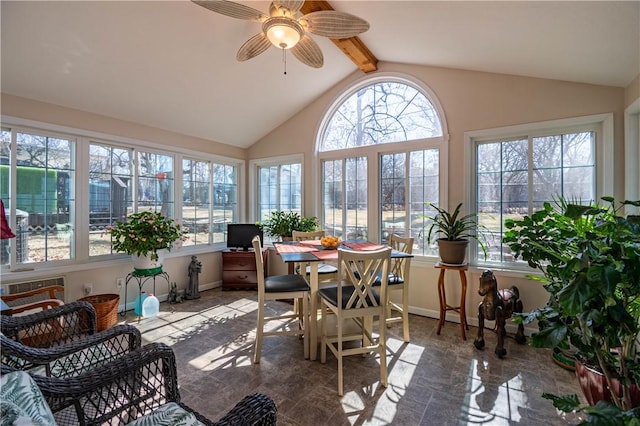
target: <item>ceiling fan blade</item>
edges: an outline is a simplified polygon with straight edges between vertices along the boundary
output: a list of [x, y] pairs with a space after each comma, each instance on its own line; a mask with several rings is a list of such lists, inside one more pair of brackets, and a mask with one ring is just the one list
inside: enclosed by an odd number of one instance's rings
[[323, 65], [323, 55], [318, 45], [313, 39], [306, 35], [304, 35], [301, 39], [291, 50], [292, 54], [301, 62], [304, 64], [314, 68], [321, 68]]
[[369, 23], [358, 17], [344, 12], [324, 10], [310, 13], [301, 17], [298, 21], [306, 31], [318, 35], [335, 39], [341, 39], [353, 37], [369, 29]]
[[237, 54], [236, 59], [239, 61], [245, 61], [254, 57], [264, 52], [272, 45], [264, 33], [260, 33], [250, 39], [242, 45]]
[[265, 21], [268, 17], [267, 15], [260, 11], [251, 7], [233, 2], [222, 0], [192, 0], [192, 2], [214, 12], [222, 14], [234, 18], [259, 22]]
[[304, 0], [275, 0], [271, 2], [270, 10], [277, 9], [281, 7], [288, 9], [292, 14], [295, 19], [296, 13], [300, 10], [304, 3]]

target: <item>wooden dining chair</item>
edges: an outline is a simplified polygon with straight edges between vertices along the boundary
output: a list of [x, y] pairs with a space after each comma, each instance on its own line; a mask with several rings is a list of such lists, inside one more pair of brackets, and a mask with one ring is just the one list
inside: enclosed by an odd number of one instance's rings
[[[411, 257], [400, 257], [391, 259], [391, 266], [388, 280], [386, 325], [389, 326], [394, 323], [402, 322], [403, 326], [403, 340], [408, 343], [410, 341], [408, 312], [409, 300], [409, 287], [410, 267]], [[412, 254], [414, 238], [410, 237], [401, 237], [395, 234], [391, 234], [389, 242], [390, 247], [394, 250], [408, 254]], [[401, 299], [401, 305], [392, 301], [390, 295], [392, 291], [402, 292]], [[392, 311], [396, 311], [401, 316], [393, 316]]]
[[[310, 292], [310, 287], [304, 276], [297, 274], [290, 274], [265, 277], [265, 272], [260, 239], [257, 235], [252, 241], [256, 259], [256, 268], [258, 284], [258, 316], [253, 363], [260, 363], [263, 336], [282, 335], [296, 335], [303, 336], [304, 342], [304, 357], [309, 359], [309, 337], [306, 328], [308, 315]], [[266, 302], [274, 300], [288, 300], [290, 299], [297, 300], [301, 309], [282, 315], [266, 317]], [[297, 319], [297, 324], [284, 329], [285, 325], [279, 325], [277, 329], [265, 331], [265, 325], [272, 321], [292, 320]]]
[[[293, 241], [298, 241], [319, 240], [325, 236], [325, 232], [324, 230], [308, 232], [294, 230], [292, 233], [292, 237]], [[337, 267], [333, 265], [325, 263], [320, 263], [318, 266], [318, 271], [319, 279], [323, 281], [330, 279], [335, 280], [337, 277]], [[302, 271], [302, 265], [296, 265], [296, 273]], [[307, 277], [310, 273], [310, 267], [307, 265], [305, 269]]]
[[[322, 331], [321, 362], [325, 364], [327, 347], [338, 360], [338, 393], [341, 397], [344, 393], [343, 376], [343, 357], [352, 355], [378, 352], [380, 359], [380, 379], [383, 386], [387, 387], [386, 345], [385, 330], [386, 307], [385, 303], [389, 271], [391, 247], [375, 251], [351, 251], [339, 249], [338, 260], [339, 279], [335, 285], [319, 289], [321, 301], [321, 327]], [[337, 324], [337, 335], [328, 335], [327, 316], [335, 316]], [[345, 323], [348, 319], [357, 326], [357, 332], [345, 333]], [[360, 346], [345, 348], [344, 343], [353, 341], [361, 341]], [[373, 337], [373, 325], [376, 318], [378, 322], [378, 338]], [[377, 280], [380, 286], [374, 286]]]

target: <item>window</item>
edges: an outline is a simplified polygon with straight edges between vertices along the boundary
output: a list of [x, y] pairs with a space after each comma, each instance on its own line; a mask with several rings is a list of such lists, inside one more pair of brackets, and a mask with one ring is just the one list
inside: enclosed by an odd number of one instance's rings
[[387, 245], [391, 234], [406, 235], [408, 230], [409, 235], [414, 236], [414, 253], [424, 255], [436, 255], [436, 251], [427, 244], [424, 235], [424, 230], [427, 224], [425, 217], [432, 214], [426, 203], [432, 203], [439, 205], [440, 190], [439, 171], [439, 151], [435, 149], [428, 149], [401, 153], [385, 154], [381, 156], [380, 205], [381, 241]]
[[183, 183], [183, 191], [182, 214], [183, 225], [188, 229], [187, 240], [183, 245], [194, 245], [209, 244], [210, 227], [212, 214], [211, 185], [211, 162], [186, 159], [183, 159], [182, 163]]
[[110, 239], [105, 238], [105, 230], [107, 226], [113, 225], [118, 221], [124, 221], [128, 214], [132, 212], [133, 152], [132, 148], [121, 148], [95, 142], [90, 144], [89, 151], [89, 256], [112, 254]]
[[346, 159], [323, 161], [323, 228], [328, 235], [338, 236], [344, 239], [368, 239], [368, 224], [367, 157], [351, 157]]
[[395, 76], [379, 76], [361, 83], [337, 100], [325, 119], [318, 142], [322, 184], [322, 223], [325, 230], [344, 239], [369, 239], [386, 243], [392, 233], [413, 236], [415, 240], [414, 253], [421, 255], [435, 255], [424, 241], [424, 215], [428, 214], [425, 202], [442, 203], [444, 194], [440, 178], [446, 161], [446, 141], [443, 135], [446, 126], [435, 96], [420, 83]]
[[150, 211], [159, 212], [165, 217], [174, 218], [174, 195], [173, 191], [174, 175], [173, 156], [150, 152], [141, 151], [137, 153], [137, 185], [138, 189], [137, 194], [137, 211], [142, 211], [146, 210]]
[[258, 216], [259, 220], [266, 219], [272, 211], [278, 210], [295, 211], [302, 213], [302, 166], [300, 162], [292, 163], [257, 166], [258, 186]]
[[[3, 264], [8, 264], [10, 259], [6, 254], [7, 249], [15, 251], [15, 264], [54, 262], [75, 259], [74, 234], [75, 200], [74, 196], [75, 180], [75, 139], [51, 134], [2, 129], [2, 154], [3, 160], [0, 166], [0, 192], [3, 199], [9, 201], [6, 205], [15, 210], [15, 245], [3, 243]], [[12, 139], [16, 141], [12, 148]], [[10, 156], [15, 151], [15, 157]], [[15, 200], [15, 206], [11, 205]]]
[[[298, 155], [287, 156], [256, 160], [252, 161], [250, 167], [250, 179], [257, 189], [250, 194], [250, 204], [256, 207], [248, 221], [262, 221], [269, 217], [270, 213], [277, 210], [296, 212], [304, 216], [303, 205], [303, 155]], [[264, 234], [265, 243], [274, 242], [273, 238]]]
[[233, 165], [225, 164], [213, 164], [213, 171], [212, 182], [214, 189], [213, 213], [212, 217], [213, 229], [213, 243], [221, 243], [226, 241], [226, 223], [236, 223], [239, 217], [238, 208], [238, 167]]
[[0, 241], [0, 266], [13, 268], [28, 263], [29, 269], [41, 269], [107, 259], [114, 255], [110, 237], [105, 231], [107, 227], [125, 219], [130, 213], [147, 210], [158, 212], [185, 225], [190, 231], [186, 249], [195, 253], [205, 247], [225, 241], [226, 223], [238, 221], [238, 172], [243, 161], [218, 158], [191, 159], [179, 150], [156, 150], [152, 143], [127, 139], [48, 124], [8, 118], [0, 130], [0, 193], [16, 238]]
[[[486, 262], [517, 265], [508, 247], [501, 245], [502, 237], [505, 231], [504, 222], [508, 218], [519, 219], [540, 209], [544, 202], [555, 202], [560, 197], [583, 204], [595, 201], [611, 187], [605, 181], [604, 170], [611, 155], [604, 148], [604, 141], [607, 137], [602, 121], [599, 116], [591, 120], [581, 120], [577, 126], [569, 126], [576, 120], [567, 120], [513, 128], [495, 130], [496, 137], [492, 138], [489, 131], [468, 135], [474, 154], [473, 159], [475, 172], [473, 193], [475, 209], [489, 246]], [[478, 258], [478, 244], [472, 249], [480, 264], [485, 261], [483, 257]], [[507, 137], [499, 137], [500, 133], [512, 133]]]

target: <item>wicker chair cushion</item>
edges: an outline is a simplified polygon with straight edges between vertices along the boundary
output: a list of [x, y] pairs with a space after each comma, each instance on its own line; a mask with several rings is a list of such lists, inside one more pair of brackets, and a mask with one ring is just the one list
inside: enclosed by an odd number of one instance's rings
[[185, 410], [176, 403], [174, 401], [161, 406], [149, 414], [135, 420], [127, 425], [130, 426], [155, 426], [159, 425], [174, 426], [202, 426], [203, 424], [190, 412]]
[[17, 371], [3, 375], [0, 379], [0, 398], [2, 401], [0, 408], [2, 419], [2, 425], [26, 424], [30, 424], [38, 426], [48, 426], [56, 424], [53, 415], [42, 394], [39, 388], [30, 375], [22, 371]]
[[[79, 352], [74, 353], [68, 356], [62, 357], [52, 362], [50, 366], [51, 372], [50, 377], [71, 377], [89, 371], [108, 363], [114, 359], [114, 355], [105, 344], [101, 343]], [[46, 367], [41, 365], [29, 370], [33, 374], [44, 376], [48, 376], [46, 371]]]

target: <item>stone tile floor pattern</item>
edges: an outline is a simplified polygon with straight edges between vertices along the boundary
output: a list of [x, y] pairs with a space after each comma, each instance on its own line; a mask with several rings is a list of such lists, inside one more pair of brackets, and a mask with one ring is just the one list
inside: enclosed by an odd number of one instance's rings
[[[161, 302], [159, 316], [138, 321], [130, 310], [123, 321], [139, 326], [144, 343], [162, 342], [172, 347], [176, 355], [182, 401], [210, 419], [219, 419], [245, 395], [252, 392], [264, 392], [277, 402], [279, 425], [563, 425], [579, 423], [578, 417], [557, 412], [550, 402], [540, 397], [543, 392], [559, 394], [581, 393], [574, 374], [559, 367], [551, 360], [549, 351], [516, 344], [512, 338], [506, 338], [507, 357], [501, 360], [494, 355], [495, 333], [485, 332], [486, 347], [484, 351], [477, 351], [472, 343], [477, 329], [471, 326], [466, 341], [461, 340], [459, 324], [447, 322], [440, 335], [436, 334], [438, 320], [414, 315], [410, 316], [411, 343], [402, 342], [402, 324], [398, 323], [387, 329], [389, 384], [386, 389], [380, 385], [378, 359], [374, 357], [346, 357], [344, 363], [345, 396], [337, 396], [337, 360], [328, 352], [326, 364], [304, 359], [302, 341], [294, 336], [272, 336], [264, 338], [260, 365], [251, 363], [256, 323], [257, 293], [250, 291], [224, 291], [215, 289], [201, 292], [201, 298], [170, 306]], [[278, 312], [290, 310], [293, 306], [285, 302], [271, 302], [267, 308]]]

